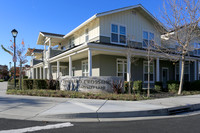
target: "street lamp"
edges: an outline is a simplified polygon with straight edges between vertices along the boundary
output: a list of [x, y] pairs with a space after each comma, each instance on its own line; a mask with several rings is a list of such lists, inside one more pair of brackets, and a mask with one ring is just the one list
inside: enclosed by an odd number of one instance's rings
[[18, 33], [19, 32], [15, 29], [14, 28], [11, 32], [14, 38], [14, 55], [13, 59], [14, 65], [14, 86], [16, 89], [16, 59], [17, 61], [16, 56], [16, 45], [15, 40]]

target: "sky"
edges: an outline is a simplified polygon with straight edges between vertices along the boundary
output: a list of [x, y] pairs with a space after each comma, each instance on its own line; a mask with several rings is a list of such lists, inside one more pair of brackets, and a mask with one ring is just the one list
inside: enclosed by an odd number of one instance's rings
[[[23, 0], [0, 0], [0, 45], [2, 44], [6, 49], [13, 44], [10, 40], [14, 40], [13, 39], [11, 32], [15, 28], [18, 32], [16, 39], [16, 46], [21, 45], [23, 39], [26, 47], [27, 48], [43, 48], [45, 47], [36, 44], [37, 39], [40, 31], [62, 34], [65, 35], [78, 26], [86, 20], [95, 14], [98, 13], [115, 9], [124, 7], [138, 4], [142, 4], [149, 12], [159, 19], [159, 14], [163, 4], [163, 0], [83, 0]], [[0, 65], [5, 65], [9, 66], [9, 62], [12, 62], [11, 65], [13, 66], [12, 57], [11, 55], [3, 51], [0, 46]], [[30, 64], [30, 61], [27, 63]]]

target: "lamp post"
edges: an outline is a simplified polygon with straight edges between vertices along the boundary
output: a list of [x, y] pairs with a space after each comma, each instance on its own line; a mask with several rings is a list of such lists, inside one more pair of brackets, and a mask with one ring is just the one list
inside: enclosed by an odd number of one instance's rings
[[13, 59], [14, 65], [14, 86], [16, 89], [16, 59], [17, 61], [16, 56], [16, 45], [15, 40], [18, 33], [19, 32], [15, 29], [14, 28], [11, 32], [14, 38], [14, 55]]

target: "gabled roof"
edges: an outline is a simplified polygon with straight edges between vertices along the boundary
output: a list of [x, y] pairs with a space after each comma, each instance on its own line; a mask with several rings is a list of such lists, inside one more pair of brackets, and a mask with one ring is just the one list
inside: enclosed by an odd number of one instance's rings
[[73, 33], [81, 28], [93, 20], [100, 17], [116, 13], [132, 9], [137, 9], [143, 13], [147, 14], [145, 15], [147, 16], [158, 24], [166, 31], [167, 31], [167, 28], [156, 18], [146, 9], [140, 4], [136, 5], [135, 5], [121, 8], [117, 9], [104, 12], [98, 13], [94, 15], [90, 18], [77, 27], [73, 30], [64, 36], [64, 38], [65, 38], [72, 35]]
[[32, 48], [28, 48], [26, 55], [29, 56], [31, 56], [32, 53], [37, 53], [42, 54], [43, 50], [44, 49], [38, 49]]
[[52, 38], [53, 39], [52, 43], [52, 45], [55, 45], [53, 43], [58, 42], [59, 42], [63, 39], [64, 35], [60, 34], [45, 32], [40, 32], [38, 37], [37, 44], [39, 45], [43, 45], [44, 42], [42, 41], [47, 37]]
[[47, 36], [56, 37], [64, 37], [64, 35], [60, 34], [53, 33], [45, 32], [40, 32], [43, 36]]

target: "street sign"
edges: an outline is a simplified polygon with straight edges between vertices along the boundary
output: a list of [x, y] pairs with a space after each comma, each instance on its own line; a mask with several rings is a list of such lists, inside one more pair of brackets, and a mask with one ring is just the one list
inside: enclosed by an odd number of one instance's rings
[[17, 60], [16, 56], [13, 56], [13, 62], [17, 62]]

